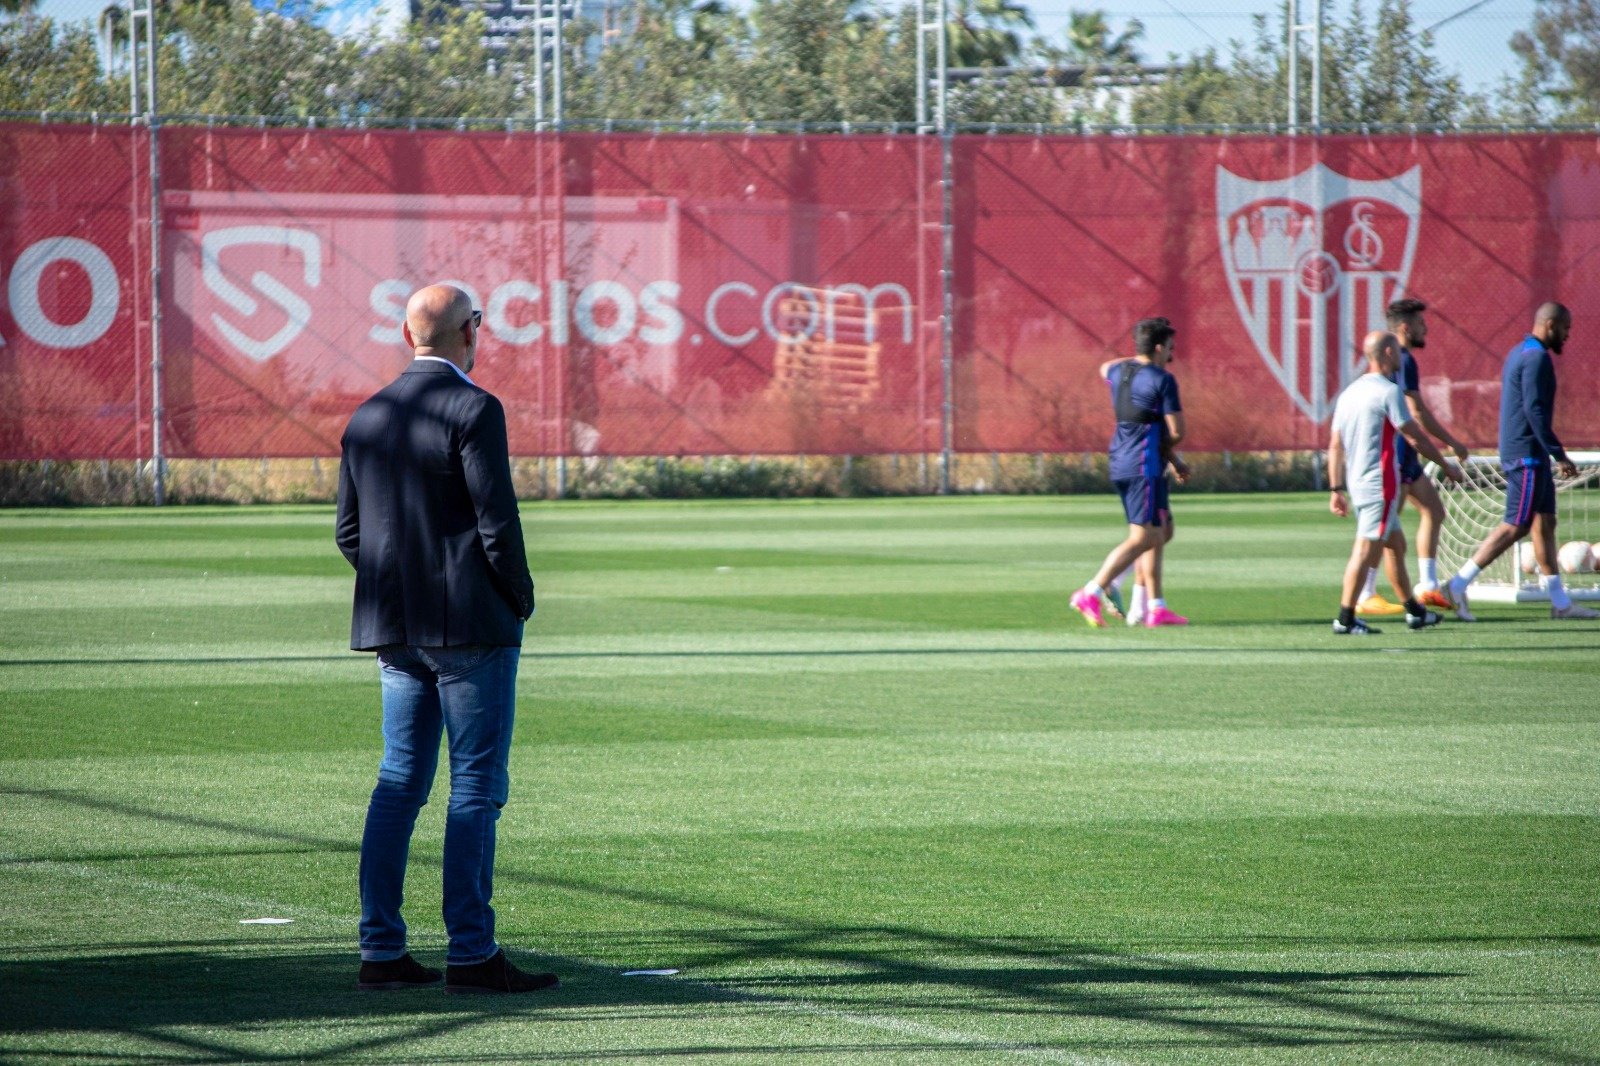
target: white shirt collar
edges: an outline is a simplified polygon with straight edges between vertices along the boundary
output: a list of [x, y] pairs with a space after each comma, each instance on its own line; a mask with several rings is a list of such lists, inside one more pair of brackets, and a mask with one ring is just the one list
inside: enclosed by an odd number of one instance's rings
[[441, 362], [449, 366], [465, 381], [470, 384], [475, 384], [465, 371], [451, 361], [438, 356], [424, 355], [415, 355], [414, 360], [427, 360]]

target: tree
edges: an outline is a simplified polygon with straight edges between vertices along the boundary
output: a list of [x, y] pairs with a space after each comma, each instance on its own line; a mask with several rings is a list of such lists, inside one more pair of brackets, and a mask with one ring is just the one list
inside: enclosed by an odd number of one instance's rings
[[[1385, 124], [1437, 125], [1481, 120], [1487, 112], [1487, 102], [1463, 89], [1459, 75], [1446, 71], [1432, 51], [1432, 38], [1415, 30], [1408, 0], [1381, 0], [1371, 27], [1358, 0], [1344, 24], [1329, 21], [1323, 33], [1321, 120], [1326, 125]], [[1256, 38], [1249, 47], [1233, 41], [1225, 60], [1212, 48], [1176, 63], [1167, 81], [1138, 96], [1134, 105], [1134, 121], [1161, 124], [1282, 124], [1287, 121], [1287, 48], [1283, 27], [1286, 10], [1274, 28], [1263, 15], [1256, 18]], [[1310, 56], [1302, 54], [1298, 92], [1301, 122], [1310, 121]]]
[[1556, 121], [1591, 122], [1600, 119], [1600, 9], [1593, 0], [1537, 0], [1531, 27], [1512, 36], [1510, 46], [1523, 63], [1520, 76], [1503, 87], [1501, 94], [1507, 117], [1526, 122]]
[[952, 67], [1011, 66], [1022, 56], [1024, 48], [1023, 30], [1032, 30], [1034, 26], [1032, 15], [1024, 5], [1007, 0], [952, 0], [948, 8], [947, 37], [947, 58]]
[[1130, 19], [1122, 33], [1113, 37], [1106, 11], [1100, 10], [1072, 10], [1069, 14], [1069, 23], [1065, 31], [1067, 42], [1064, 58], [1087, 68], [1137, 64], [1142, 60], [1135, 45], [1144, 35], [1144, 25], [1137, 19]]

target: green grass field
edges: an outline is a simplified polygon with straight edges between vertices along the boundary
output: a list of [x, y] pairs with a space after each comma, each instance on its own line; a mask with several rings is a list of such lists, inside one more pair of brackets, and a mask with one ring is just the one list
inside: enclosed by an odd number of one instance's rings
[[[364, 995], [355, 991], [356, 845], [380, 749], [374, 663], [345, 649], [352, 576], [332, 545], [330, 508], [0, 513], [0, 1059], [9, 1062], [522, 1062], [543, 1060], [1241, 1062], [1600, 1062], [1600, 626], [1550, 622], [1539, 608], [1483, 608], [1481, 624], [1342, 642], [1327, 632], [1352, 528], [1325, 515], [1323, 497], [1180, 497], [1168, 598], [1197, 623], [1186, 631], [1090, 631], [1065, 605], [1123, 527], [1113, 498], [523, 505], [540, 610], [523, 655], [511, 802], [501, 823], [497, 896], [501, 937], [518, 961], [564, 975], [557, 993], [491, 1002], [429, 990]], [[420, 959], [443, 959], [438, 880], [444, 775], [414, 848], [408, 910]], [[631, 968], [678, 968], [676, 977], [623, 977]], [[289, 926], [240, 925], [263, 915], [293, 918]]]

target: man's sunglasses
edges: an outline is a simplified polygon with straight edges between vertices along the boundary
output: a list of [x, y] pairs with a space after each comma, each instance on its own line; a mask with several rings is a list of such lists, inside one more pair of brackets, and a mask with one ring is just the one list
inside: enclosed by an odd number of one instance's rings
[[470, 323], [474, 330], [480, 329], [482, 320], [482, 310], [473, 310], [468, 320], [462, 324], [464, 326]]

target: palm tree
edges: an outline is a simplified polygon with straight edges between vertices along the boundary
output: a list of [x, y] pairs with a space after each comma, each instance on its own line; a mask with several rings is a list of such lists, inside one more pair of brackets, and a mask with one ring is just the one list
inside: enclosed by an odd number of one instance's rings
[[30, 14], [37, 6], [37, 0], [0, 0], [0, 14]]
[[1010, 0], [952, 0], [949, 9], [947, 28], [947, 44], [950, 65], [955, 67], [1010, 66], [1020, 57], [1023, 48], [1022, 29], [1034, 29], [1034, 22], [1027, 8]]
[[1138, 19], [1130, 19], [1123, 33], [1113, 38], [1106, 12], [1102, 10], [1079, 11], [1074, 9], [1070, 14], [1066, 35], [1068, 44], [1067, 56], [1086, 67], [1137, 65], [1141, 58], [1134, 43], [1143, 36], [1144, 27]]

